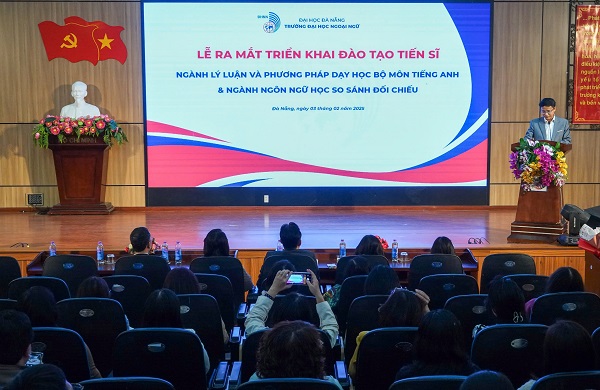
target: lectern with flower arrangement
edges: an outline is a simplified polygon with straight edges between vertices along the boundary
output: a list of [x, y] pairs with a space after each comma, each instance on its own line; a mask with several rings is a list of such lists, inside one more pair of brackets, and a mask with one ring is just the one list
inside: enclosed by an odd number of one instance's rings
[[48, 116], [40, 121], [34, 128], [33, 133], [34, 142], [38, 147], [51, 149], [53, 153], [60, 203], [52, 207], [48, 214], [109, 214], [114, 208], [110, 202], [105, 202], [105, 190], [108, 159], [107, 150], [114, 144], [121, 144], [127, 141], [127, 137], [115, 120], [106, 115], [100, 115], [87, 118], [74, 118], [55, 116]]
[[565, 233], [566, 226], [561, 217], [560, 212], [563, 206], [562, 188], [567, 178], [567, 167], [565, 155], [571, 149], [573, 145], [547, 141], [537, 141], [522, 139], [517, 143], [510, 146], [512, 151], [509, 157], [510, 167], [515, 178], [521, 180], [519, 196], [515, 221], [511, 225], [511, 232], [507, 242], [554, 242], [560, 235]]

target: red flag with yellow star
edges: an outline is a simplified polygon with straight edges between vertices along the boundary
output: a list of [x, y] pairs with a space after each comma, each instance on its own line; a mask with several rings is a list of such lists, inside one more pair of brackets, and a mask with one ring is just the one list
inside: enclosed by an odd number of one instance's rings
[[65, 27], [50, 21], [44, 21], [38, 25], [49, 61], [55, 58], [64, 58], [71, 62], [88, 61], [95, 65], [100, 61], [114, 59], [124, 64], [127, 57], [127, 49], [120, 37], [120, 32], [125, 29], [120, 26], [112, 26], [100, 21], [88, 22], [78, 16], [73, 16], [65, 18]]
[[93, 38], [92, 33], [95, 27], [93, 26], [70, 24], [62, 26], [50, 21], [45, 21], [38, 24], [49, 62], [56, 58], [64, 58], [73, 63], [86, 60], [92, 62], [95, 66], [98, 61], [98, 53]]
[[93, 31], [93, 37], [98, 49], [98, 60], [101, 61], [110, 59], [114, 59], [124, 64], [127, 58], [127, 49], [123, 41], [121, 40], [120, 35], [124, 28], [120, 26], [111, 26], [102, 21], [87, 22], [81, 18], [76, 16], [73, 16], [65, 18], [65, 23], [85, 23], [96, 27]]

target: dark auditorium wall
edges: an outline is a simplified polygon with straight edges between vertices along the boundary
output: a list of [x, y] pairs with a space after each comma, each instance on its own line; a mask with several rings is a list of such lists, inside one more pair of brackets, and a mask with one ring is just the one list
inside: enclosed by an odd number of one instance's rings
[[[72, 102], [70, 87], [73, 81], [82, 80], [88, 84], [88, 102], [100, 107], [101, 112], [110, 114], [123, 126], [130, 140], [128, 144], [110, 149], [106, 199], [117, 207], [145, 207], [144, 190], [145, 186], [140, 5], [138, 1], [60, 1], [2, 1], [0, 5], [0, 97], [0, 208], [25, 208], [25, 193], [44, 193], [46, 207], [59, 202], [51, 151], [34, 148], [31, 136], [33, 124], [47, 114], [57, 114], [62, 106]], [[537, 104], [542, 97], [551, 96], [557, 100], [559, 115], [564, 117], [567, 109], [570, 3], [563, 1], [497, 1], [493, 3], [493, 48], [490, 153], [490, 205], [516, 205], [519, 185], [511, 176], [508, 166], [509, 145], [523, 135], [530, 119], [538, 115]], [[110, 25], [124, 26], [121, 37], [128, 49], [128, 57], [124, 65], [114, 60], [102, 61], [95, 66], [87, 61], [72, 63], [60, 58], [48, 62], [37, 24], [47, 20], [63, 25], [63, 19], [69, 16], [78, 16], [88, 21], [100, 20]], [[570, 167], [568, 184], [564, 188], [564, 201], [585, 208], [600, 204], [600, 158], [598, 154], [600, 133], [588, 127], [575, 128], [572, 134], [574, 147], [567, 159]]]

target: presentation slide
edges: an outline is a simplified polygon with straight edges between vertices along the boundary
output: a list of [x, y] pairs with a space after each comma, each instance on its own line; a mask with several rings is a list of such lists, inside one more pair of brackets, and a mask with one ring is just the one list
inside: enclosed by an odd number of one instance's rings
[[145, 102], [147, 143], [148, 189], [205, 188], [215, 189], [248, 188], [347, 188], [355, 191], [364, 188], [488, 188], [488, 128], [490, 45], [490, 3], [172, 3], [150, 2], [143, 4]]

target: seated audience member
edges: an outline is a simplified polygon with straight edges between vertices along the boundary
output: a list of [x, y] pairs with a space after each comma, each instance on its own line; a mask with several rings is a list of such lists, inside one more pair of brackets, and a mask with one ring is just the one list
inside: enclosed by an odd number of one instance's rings
[[[513, 324], [527, 322], [524, 312], [524, 296], [519, 286], [511, 279], [505, 279], [501, 276], [497, 276], [490, 283], [486, 304], [487, 311], [493, 315], [492, 321], [495, 324]], [[487, 326], [478, 323], [473, 330], [473, 338], [481, 330]]]
[[342, 389], [338, 381], [334, 378], [325, 374], [324, 366], [325, 356], [323, 345], [319, 333], [313, 325], [302, 321], [284, 321], [277, 324], [271, 329], [267, 331], [261, 339], [257, 353], [257, 362], [256, 373], [251, 376], [250, 381], [261, 379], [276, 378], [307, 378], [322, 379], [332, 382]]
[[[290, 261], [286, 260], [281, 260], [275, 263], [274, 263], [262, 284], [260, 287], [261, 292], [269, 290], [277, 274], [281, 270], [288, 270], [292, 272], [296, 272], [297, 271], [294, 265]], [[286, 294], [298, 291], [294, 285], [290, 287], [278, 293], [281, 294]]]
[[[572, 292], [584, 292], [584, 283], [582, 277], [578, 271], [571, 267], [560, 267], [552, 273], [546, 282], [545, 293]], [[526, 302], [525, 307], [526, 318], [530, 318], [533, 305], [535, 303], [536, 297]]]
[[158, 247], [154, 239], [151, 235], [149, 231], [146, 227], [136, 227], [130, 234], [130, 238], [129, 253], [132, 255], [145, 255], [154, 253], [154, 249]]
[[201, 294], [201, 289], [200, 284], [195, 275], [189, 268], [181, 267], [175, 267], [167, 275], [163, 284], [163, 288], [170, 289], [178, 295], [181, 294]]
[[389, 295], [393, 289], [400, 287], [400, 281], [395, 271], [388, 266], [382, 265], [377, 265], [370, 271], [365, 283], [365, 295]]
[[[58, 315], [55, 298], [52, 292], [44, 286], [32, 286], [22, 294], [18, 301], [18, 309], [26, 314], [30, 319], [32, 327], [56, 327]], [[90, 372], [90, 378], [94, 379], [102, 377], [99, 371], [95, 365], [94, 359], [88, 346], [84, 344], [88, 361], [88, 365]]]
[[[188, 268], [178, 267], [171, 270], [167, 275], [164, 282], [163, 287], [164, 288], [171, 290], [177, 295], [184, 294], [200, 294], [202, 293], [200, 285], [194, 273]], [[229, 336], [224, 323], [221, 318], [221, 321], [224, 343], [229, 342]]]
[[[352, 276], [367, 275], [369, 274], [370, 268], [368, 261], [362, 256], [357, 256], [350, 259], [347, 264], [345, 269], [343, 278], [344, 280]], [[329, 303], [332, 308], [335, 308], [339, 299], [339, 292], [342, 284], [335, 284], [331, 289], [327, 291], [324, 295], [325, 300]]]
[[[270, 313], [275, 297], [283, 291], [292, 287], [287, 283], [292, 271], [286, 269], [282, 269], [277, 272], [271, 286], [267, 291], [263, 291], [262, 295], [258, 297], [256, 303], [248, 314], [245, 323], [246, 332], [250, 334], [266, 328], [267, 319], [270, 314], [272, 323], [285, 320], [289, 321], [296, 320], [300, 320], [308, 322], [317, 320], [311, 318], [311, 311], [309, 307], [302, 305], [309, 302], [296, 294], [289, 294], [278, 308], [277, 312]], [[311, 270], [307, 270], [311, 275], [311, 279], [307, 284], [310, 291], [316, 298], [316, 310], [319, 318], [320, 328], [329, 336], [332, 346], [335, 345], [339, 331], [337, 322], [329, 304], [325, 301], [320, 291], [319, 282], [315, 275]]]
[[[108, 285], [104, 279], [96, 276], [92, 276], [82, 281], [78, 289], [76, 295], [77, 298], [111, 298], [111, 291]], [[125, 318], [127, 329], [131, 329], [127, 316], [125, 314]]]
[[[544, 375], [564, 372], [589, 371], [595, 369], [595, 353], [591, 336], [585, 328], [576, 322], [563, 320], [559, 320], [548, 328], [544, 340], [543, 351]], [[533, 378], [518, 389], [521, 390], [529, 390], [535, 382]]]
[[430, 250], [430, 254], [450, 254], [455, 255], [455, 249], [452, 242], [449, 238], [444, 236], [441, 236], [436, 238]]
[[[148, 298], [145, 303], [142, 323], [142, 327], [149, 328], [175, 328], [184, 329], [180, 313], [180, 305], [179, 300], [174, 292], [166, 288], [153, 291]], [[209, 357], [201, 341], [204, 357], [205, 373], [209, 373], [210, 365]], [[194, 333], [194, 329], [185, 329]]]
[[78, 288], [76, 295], [77, 298], [84, 298], [88, 297], [93, 298], [110, 298], [110, 289], [108, 285], [104, 279], [100, 277], [95, 276], [91, 276], [82, 281]]
[[25, 313], [14, 310], [2, 310], [0, 314], [0, 386], [5, 386], [23, 370], [30, 356], [31, 350], [31, 344], [33, 340], [33, 332], [30, 320]]
[[[384, 304], [379, 309], [379, 324], [381, 328], [390, 327], [417, 327], [425, 314], [429, 312], [429, 298], [426, 293], [418, 289], [414, 292], [405, 289], [395, 288], [392, 292]], [[363, 338], [369, 331], [364, 331], [359, 333], [356, 340], [356, 348], [349, 364], [348, 371], [350, 376], [354, 377], [356, 370], [356, 365], [360, 344]]]
[[486, 370], [482, 370], [469, 375], [461, 385], [460, 390], [482, 390], [486, 389], [503, 390], [514, 390], [513, 384], [507, 376], [500, 372]]
[[435, 375], [462, 375], [467, 376], [479, 370], [477, 366], [470, 362], [465, 349], [461, 326], [459, 321], [452, 312], [443, 309], [431, 311], [423, 317], [419, 326], [413, 349], [414, 353], [414, 359], [412, 363], [404, 366], [397, 373], [396, 380], [413, 377]]
[[29, 318], [33, 327], [55, 327], [56, 325], [58, 314], [54, 294], [48, 288], [41, 286], [32, 286], [21, 294], [21, 295], [18, 299], [18, 310], [25, 313]]
[[4, 387], [4, 390], [71, 390], [73, 389], [72, 385], [68, 382], [64, 373], [60, 368], [52, 364], [40, 364], [30, 367], [28, 367], [20, 372], [8, 385]]
[[[227, 235], [220, 229], [211, 229], [204, 239], [204, 244], [203, 251], [204, 257], [219, 256], [229, 256], [230, 250]], [[250, 291], [254, 287], [251, 276], [242, 268], [244, 276], [244, 291]]]
[[384, 256], [384, 249], [380, 240], [376, 236], [372, 235], [365, 235], [361, 240], [357, 246], [355, 250], [355, 255], [379, 255]]
[[280, 229], [280, 241], [284, 248], [283, 252], [272, 251], [268, 251], [265, 257], [266, 258], [272, 255], [276, 255], [288, 253], [305, 255], [310, 257], [316, 261], [316, 256], [314, 252], [306, 250], [299, 249], [302, 243], [302, 234], [297, 223], [291, 222], [282, 225]]

